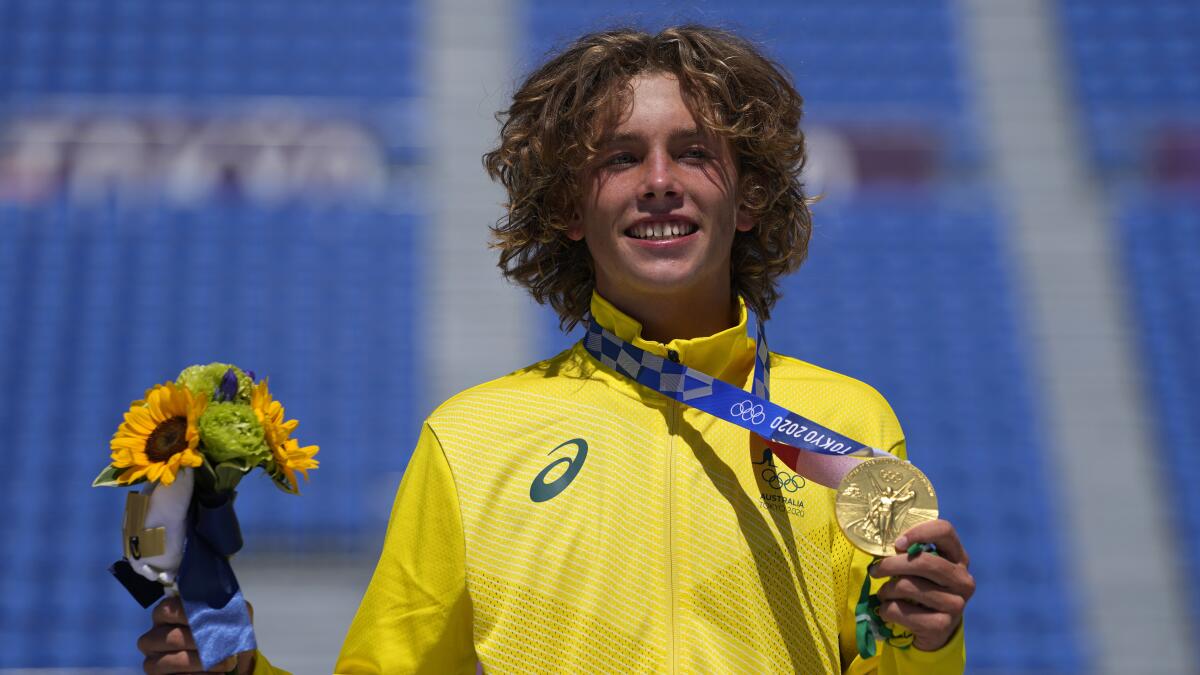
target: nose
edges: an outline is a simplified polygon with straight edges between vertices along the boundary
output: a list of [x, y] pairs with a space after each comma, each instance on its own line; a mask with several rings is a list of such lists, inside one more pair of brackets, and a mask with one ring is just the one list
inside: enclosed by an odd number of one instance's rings
[[671, 198], [679, 196], [680, 188], [675, 172], [675, 168], [668, 153], [662, 152], [655, 152], [644, 163], [645, 170], [641, 190], [641, 198], [650, 200], [658, 198]]

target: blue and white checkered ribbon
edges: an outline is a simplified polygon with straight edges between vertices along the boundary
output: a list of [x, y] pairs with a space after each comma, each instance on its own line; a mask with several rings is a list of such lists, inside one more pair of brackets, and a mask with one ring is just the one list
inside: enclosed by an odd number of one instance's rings
[[768, 440], [823, 455], [870, 457], [891, 455], [853, 440], [805, 417], [769, 402], [769, 354], [763, 324], [759, 322], [752, 393], [684, 365], [648, 352], [618, 337], [588, 317], [586, 321], [587, 331], [582, 341], [584, 348], [602, 364], [629, 378], [670, 398], [747, 429]]

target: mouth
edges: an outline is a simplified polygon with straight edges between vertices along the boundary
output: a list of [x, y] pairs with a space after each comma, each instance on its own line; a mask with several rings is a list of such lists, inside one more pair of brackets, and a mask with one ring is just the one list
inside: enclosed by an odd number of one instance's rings
[[635, 239], [649, 241], [662, 241], [686, 237], [698, 231], [698, 225], [686, 219], [671, 218], [673, 219], [646, 219], [636, 223], [624, 231], [625, 235]]

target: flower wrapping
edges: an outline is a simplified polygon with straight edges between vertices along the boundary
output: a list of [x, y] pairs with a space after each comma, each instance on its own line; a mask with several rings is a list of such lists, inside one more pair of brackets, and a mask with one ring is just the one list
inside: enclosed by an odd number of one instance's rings
[[153, 387], [130, 406], [110, 443], [112, 461], [93, 482], [93, 486], [125, 487], [143, 485], [141, 492], [128, 493], [123, 532], [124, 557], [109, 570], [145, 608], [167, 593], [179, 593], [205, 669], [231, 656], [256, 646], [246, 603], [228, 560], [242, 546], [241, 532], [233, 508], [238, 483], [248, 472], [261, 467], [279, 489], [298, 495], [297, 472], [307, 480], [307, 471], [318, 467], [317, 446], [302, 446], [291, 436], [299, 422], [285, 419], [283, 405], [271, 396], [266, 379], [256, 382], [253, 373], [229, 364], [215, 363], [185, 368], [176, 380]]
[[171, 485], [148, 484], [141, 493], [149, 496], [149, 507], [144, 522], [144, 529], [164, 528], [165, 532], [165, 548], [162, 553], [150, 555], [139, 555], [129, 562], [134, 571], [150, 581], [156, 581], [168, 586], [175, 583], [178, 570], [183, 558], [187, 517], [193, 494], [194, 479], [192, 468], [183, 468]]

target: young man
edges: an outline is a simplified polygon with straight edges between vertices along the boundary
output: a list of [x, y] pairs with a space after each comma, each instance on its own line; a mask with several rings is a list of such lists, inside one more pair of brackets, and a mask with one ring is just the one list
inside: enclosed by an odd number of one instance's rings
[[[488, 672], [649, 672], [950, 673], [964, 668], [961, 613], [974, 588], [964, 552], [950, 523], [932, 520], [905, 533], [896, 544], [933, 543], [941, 555], [895, 555], [872, 566], [881, 617], [912, 638], [879, 641], [875, 657], [860, 655], [855, 606], [872, 558], [849, 545], [833, 518], [834, 491], [787, 471], [749, 431], [664, 395], [597, 359], [581, 344], [553, 358], [460, 394], [439, 407], [426, 422], [399, 490], [379, 564], [344, 644], [337, 673], [474, 672], [478, 662]], [[653, 35], [623, 30], [586, 35], [531, 76], [513, 97], [497, 149], [485, 157], [486, 168], [509, 190], [508, 216], [495, 228], [504, 272], [558, 312], [565, 327], [590, 320], [659, 361], [666, 358], [741, 388], [755, 388], [756, 343], [747, 332], [747, 307], [765, 319], [777, 296], [776, 279], [799, 265], [806, 251], [811, 219], [798, 177], [804, 158], [800, 98], [782, 73], [746, 43], [724, 32], [685, 26]], [[860, 382], [787, 357], [770, 354], [770, 400], [867, 445], [905, 457], [904, 436], [882, 396]], [[147, 672], [185, 672], [186, 631], [176, 606], [156, 609], [156, 627], [143, 637]], [[264, 657], [246, 655], [242, 672], [274, 673]]]

